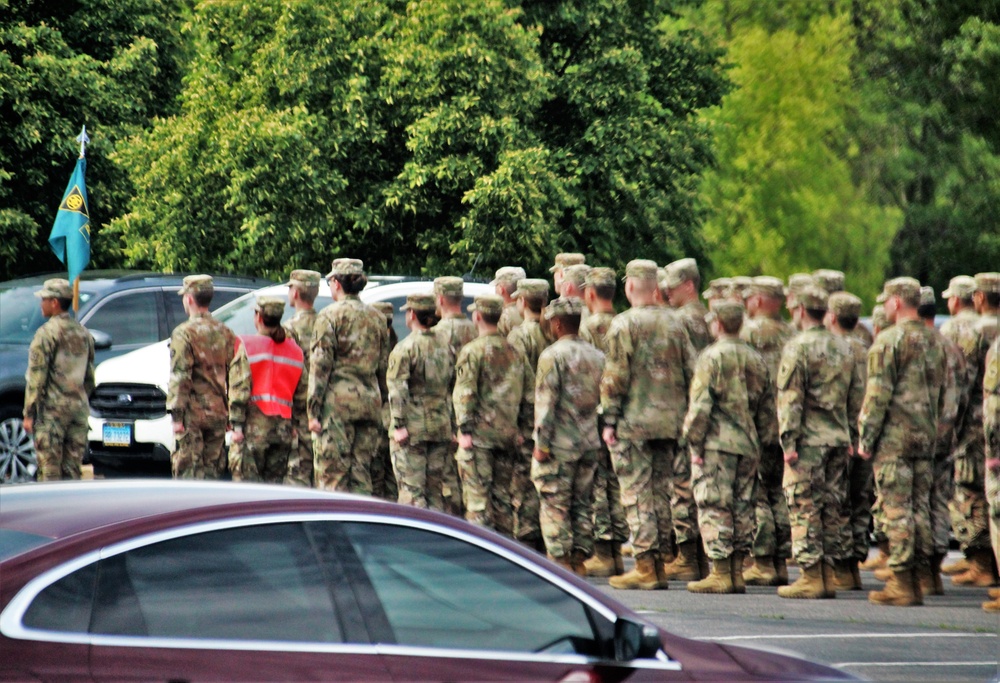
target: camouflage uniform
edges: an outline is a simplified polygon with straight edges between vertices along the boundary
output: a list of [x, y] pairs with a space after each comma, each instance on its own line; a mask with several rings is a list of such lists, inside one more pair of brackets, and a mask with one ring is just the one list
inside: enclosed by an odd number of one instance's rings
[[[392, 439], [393, 461], [399, 484], [399, 501], [405, 504], [444, 511], [443, 476], [445, 462], [451, 455], [451, 439], [452, 435], [449, 394], [453, 380], [453, 361], [450, 351], [431, 330], [418, 330], [411, 334], [392, 351], [388, 360], [387, 381], [392, 419], [389, 430], [406, 429], [409, 434], [407, 442], [401, 445]], [[419, 296], [408, 296], [407, 307], [417, 310], [428, 304]], [[433, 298], [429, 298], [429, 310], [433, 311]]]
[[[590, 557], [594, 549], [592, 521], [592, 488], [600, 442], [597, 429], [597, 411], [600, 401], [600, 384], [604, 361], [603, 353], [572, 334], [561, 338], [543, 352], [539, 358], [535, 389], [535, 426], [533, 436], [536, 447], [550, 456], [543, 462], [531, 460], [531, 476], [541, 501], [540, 516], [542, 534], [548, 554], [555, 558], [568, 558], [573, 554]], [[558, 299], [545, 311], [547, 317], [565, 313], [572, 314], [583, 310], [581, 305]]]
[[[519, 267], [508, 266], [498, 269], [495, 273], [494, 279], [491, 283], [492, 286], [503, 285], [509, 296], [516, 288], [516, 283], [526, 277], [525, 269]], [[497, 325], [499, 333], [506, 338], [512, 330], [522, 323], [523, 319], [517, 308], [515, 300], [505, 301], [501, 317]]]
[[[66, 312], [53, 315], [35, 333], [29, 349], [23, 417], [34, 421], [33, 436], [39, 468], [38, 481], [81, 478], [81, 462], [87, 446], [88, 395], [94, 390], [94, 344], [91, 335]], [[54, 279], [46, 281], [36, 296], [48, 298], [72, 298], [72, 291], [67, 280]]]
[[[703, 462], [692, 466], [694, 496], [698, 506], [698, 520], [706, 554], [713, 560], [721, 560], [734, 555], [746, 555], [751, 549], [760, 447], [758, 435], [773, 418], [775, 406], [766, 366], [758, 353], [735, 336], [726, 335], [702, 352], [698, 359], [690, 389], [689, 402], [683, 433], [691, 456], [701, 458]], [[727, 315], [725, 306], [717, 314]]]
[[[786, 560], [791, 557], [791, 529], [787, 503], [781, 486], [784, 469], [783, 455], [778, 436], [777, 412], [771, 412], [771, 421], [759, 433], [761, 445], [761, 455], [758, 475], [753, 552], [754, 557], [773, 557]], [[767, 368], [771, 387], [771, 396], [774, 401], [777, 394], [777, 379], [782, 351], [785, 345], [795, 334], [794, 328], [779, 316], [772, 316], [759, 313], [745, 322], [739, 336], [760, 354]], [[779, 296], [780, 279], [773, 282], [756, 280], [752, 287], [769, 296]]]
[[[177, 436], [176, 449], [172, 456], [172, 469], [174, 478], [215, 479], [221, 477], [226, 468], [223, 448], [228, 417], [228, 368], [235, 355], [235, 336], [230, 329], [206, 312], [197, 312], [174, 329], [170, 340], [171, 368], [166, 409], [171, 413], [173, 422], [182, 424], [185, 430]], [[182, 292], [193, 288], [212, 287], [209, 277], [206, 284], [204, 280], [193, 280], [190, 288], [186, 285]], [[191, 279], [208, 276], [189, 276], [185, 282]]]
[[[377, 451], [381, 427], [381, 405], [385, 394], [385, 373], [388, 356], [388, 335], [384, 315], [362, 302], [356, 294], [345, 294], [344, 298], [331, 304], [318, 314], [310, 356], [308, 403], [309, 418], [320, 422], [323, 431], [313, 435], [315, 479], [318, 488], [372, 495], [371, 464]], [[359, 274], [363, 272], [361, 262], [354, 259], [337, 259], [329, 277], [339, 274]]]
[[[615, 428], [617, 441], [610, 447], [612, 463], [620, 482], [622, 502], [632, 534], [635, 557], [669, 551], [672, 530], [678, 543], [692, 543], [698, 538], [696, 510], [690, 490], [673, 492], [676, 499], [686, 495], [685, 503], [674, 509], [683, 510], [683, 516], [673, 516], [669, 483], [673, 478], [673, 468], [684, 415], [687, 407], [687, 391], [693, 371], [696, 354], [683, 328], [671, 312], [654, 305], [632, 308], [615, 317], [607, 334], [608, 353], [601, 385], [601, 404], [605, 425]], [[628, 272], [642, 277], [652, 262], [630, 262]], [[651, 278], [655, 279], [656, 265], [652, 264]]]
[[[389, 432], [391, 420], [391, 413], [388, 399], [384, 400], [381, 409], [381, 427], [377, 453], [373, 460], [371, 469], [372, 489], [373, 496], [394, 502], [398, 500], [399, 496], [398, 486], [394, 472], [393, 460], [390, 446], [391, 438]], [[398, 337], [393, 326], [394, 311], [392, 303], [385, 301], [373, 302], [372, 306], [386, 317], [388, 337], [388, 351], [390, 355], [398, 342]]]
[[[530, 370], [513, 347], [496, 331], [479, 337], [463, 347], [456, 360], [453, 405], [459, 434], [471, 435], [473, 444], [469, 449], [459, 448], [455, 456], [462, 481], [462, 490], [466, 517], [468, 521], [512, 535], [512, 506], [510, 498], [510, 483], [518, 433], [532, 420], [534, 379]], [[472, 306], [500, 314], [503, 300], [494, 296], [480, 296]]]
[[296, 341], [303, 353], [303, 374], [293, 400], [293, 427], [295, 431], [295, 444], [289, 455], [287, 472], [284, 480], [285, 484], [309, 487], [313, 486], [313, 451], [311, 434], [308, 428], [307, 395], [308, 395], [309, 357], [317, 315], [316, 311], [312, 308], [298, 310], [292, 318], [284, 324], [289, 336]]
[[[778, 394], [777, 407], [780, 443], [785, 453], [798, 452], [798, 460], [785, 464], [783, 485], [790, 513], [793, 555], [801, 567], [812, 567], [822, 560], [828, 565], [848, 558], [852, 552], [845, 532], [849, 529], [849, 519], [844, 513], [847, 482], [848, 451], [855, 440], [855, 428], [847, 416], [856, 414], [864, 389], [862, 370], [856, 366], [850, 343], [818, 325], [806, 329], [787, 343], [783, 351], [778, 376]], [[826, 293], [808, 286], [796, 294], [797, 301], [806, 308], [824, 310], [826, 306]]]
[[[984, 429], [987, 461], [1000, 459], [1000, 338], [996, 338], [987, 353], [983, 387], [984, 419]], [[987, 467], [985, 474], [986, 492], [989, 508], [991, 542], [995, 560], [1000, 564], [1000, 470]]]
[[[913, 569], [916, 563], [931, 555], [934, 546], [930, 522], [930, 489], [932, 478], [933, 454], [944, 395], [943, 387], [947, 362], [938, 337], [919, 320], [907, 320], [896, 324], [878, 336], [868, 354], [868, 377], [865, 398], [859, 418], [859, 450], [872, 454], [876, 488], [881, 505], [882, 527], [889, 541], [888, 567], [895, 573]], [[908, 292], [912, 278], [899, 278], [886, 284], [886, 292], [891, 296], [899, 292]]]

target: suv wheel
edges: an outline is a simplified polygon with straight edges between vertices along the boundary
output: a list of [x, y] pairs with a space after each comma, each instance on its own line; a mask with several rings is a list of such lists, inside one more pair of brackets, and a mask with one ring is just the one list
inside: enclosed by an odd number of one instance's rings
[[34, 480], [37, 469], [37, 462], [32, 436], [25, 431], [22, 418], [22, 412], [18, 406], [6, 405], [0, 407], [0, 484], [8, 484]]

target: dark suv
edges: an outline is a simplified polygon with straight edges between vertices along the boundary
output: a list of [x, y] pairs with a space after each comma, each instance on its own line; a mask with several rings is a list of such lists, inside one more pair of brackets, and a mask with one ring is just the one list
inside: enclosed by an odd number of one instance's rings
[[[89, 329], [95, 339], [96, 355], [95, 364], [168, 337], [175, 326], [187, 318], [177, 292], [185, 275], [121, 270], [90, 270], [81, 275], [78, 319]], [[38, 299], [33, 295], [47, 278], [61, 276], [57, 273], [11, 280], [0, 284], [0, 483], [9, 483], [33, 478], [36, 464], [31, 438], [23, 429], [22, 416], [29, 345], [36, 331], [44, 322]], [[215, 277], [216, 293], [212, 303], [214, 309], [248, 292], [273, 283], [261, 278], [220, 275]]]

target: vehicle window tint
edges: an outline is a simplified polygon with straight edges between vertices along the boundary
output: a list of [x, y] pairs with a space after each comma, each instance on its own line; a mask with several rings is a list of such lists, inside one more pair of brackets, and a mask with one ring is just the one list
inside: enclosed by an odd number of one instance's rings
[[22, 622], [26, 628], [63, 632], [86, 633], [89, 625], [98, 565], [94, 563], [86, 566], [62, 578], [41, 591], [35, 598], [25, 613]]
[[303, 529], [299, 524], [273, 524], [222, 530], [188, 536], [139, 548], [102, 561], [92, 632], [102, 634], [209, 639], [265, 640], [332, 643], [342, 641], [341, 632], [326, 581]]
[[[214, 293], [210, 307], [213, 311], [241, 296], [246, 293], [245, 291], [233, 290], [225, 290], [216, 288]], [[179, 300], [182, 297], [178, 296]]]
[[385, 524], [345, 523], [344, 528], [381, 604], [398, 644], [449, 648], [502, 650], [524, 652], [594, 653], [597, 649], [588, 611], [581, 602], [533, 573], [485, 549], [451, 537], [423, 530]]
[[173, 329], [182, 322], [189, 318], [183, 307], [183, 300], [181, 296], [172, 294], [170, 290], [167, 290], [164, 297], [167, 310], [169, 333], [172, 333]]
[[25, 287], [0, 288], [0, 343], [30, 343], [36, 331], [46, 321], [41, 311], [39, 299], [33, 295], [41, 286], [37, 286]]
[[95, 311], [88, 317], [84, 324], [89, 330], [100, 330], [110, 335], [114, 346], [147, 344], [159, 341], [158, 302], [158, 291], [143, 291], [117, 296], [99, 304]]

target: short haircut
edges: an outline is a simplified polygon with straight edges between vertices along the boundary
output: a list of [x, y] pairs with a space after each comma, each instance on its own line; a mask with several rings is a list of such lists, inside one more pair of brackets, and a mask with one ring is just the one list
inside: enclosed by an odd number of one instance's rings
[[524, 301], [524, 305], [531, 311], [536, 314], [540, 314], [547, 303], [548, 297], [544, 294], [540, 294], [536, 295], [521, 295]]
[[974, 305], [974, 301], [971, 294], [967, 297], [957, 297], [959, 301], [963, 307], [972, 308]]
[[[414, 313], [417, 320], [422, 327], [430, 328], [437, 324], [439, 319], [435, 311], [423, 310], [415, 310]], [[391, 327], [391, 318], [390, 320], [390, 329]]]
[[720, 318], [717, 319], [723, 332], [727, 334], [734, 335], [739, 333], [743, 325], [743, 318], [742, 316], [738, 318], [728, 318], [724, 319]]
[[932, 303], [921, 305], [917, 308], [918, 316], [925, 320], [934, 320], [936, 313], [936, 305]]
[[214, 294], [214, 290], [197, 290], [191, 293], [196, 304], [200, 307], [207, 307], [211, 304]]
[[290, 286], [298, 293], [300, 300], [307, 304], [313, 304], [318, 295], [319, 289], [319, 285], [309, 285], [294, 283]]
[[496, 283], [503, 289], [507, 296], [511, 296], [515, 292], [517, 288], [517, 284], [516, 280], [512, 279], [506, 279], [504, 280], [500, 280]]
[[57, 297], [53, 297], [57, 302], [59, 306], [62, 311], [69, 311], [72, 305], [72, 298]]
[[614, 282], [606, 284], [598, 284], [590, 285], [589, 288], [593, 290], [598, 298], [604, 300], [613, 300], [616, 292], [616, 286]]
[[550, 317], [550, 323], [558, 320], [563, 326], [566, 333], [574, 335], [578, 334], [580, 329], [582, 318], [581, 314], [567, 314], [563, 315], [558, 315]]
[[985, 292], [985, 298], [987, 305], [991, 308], [995, 308], [1000, 307], [1000, 292]]
[[345, 293], [351, 295], [359, 294], [363, 290], [367, 283], [367, 277], [363, 274], [336, 274], [332, 277], [338, 282]]
[[497, 325], [501, 317], [501, 313], [489, 313], [482, 311], [478, 311], [481, 317], [486, 324], [491, 325]]
[[461, 304], [463, 300], [463, 294], [441, 293], [439, 294], [446, 303], [453, 306]]
[[804, 307], [805, 312], [810, 319], [817, 322], [822, 322], [825, 316], [827, 311], [823, 309], [813, 309]]
[[838, 325], [844, 330], [849, 332], [855, 329], [860, 318], [856, 315], [838, 315], [836, 318]]

